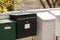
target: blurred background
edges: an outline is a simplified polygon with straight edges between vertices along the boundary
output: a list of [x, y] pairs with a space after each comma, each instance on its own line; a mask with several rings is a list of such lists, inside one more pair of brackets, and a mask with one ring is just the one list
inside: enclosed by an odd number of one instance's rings
[[15, 0], [12, 0], [13, 4], [14, 5], [9, 5], [8, 7], [8, 11], [16, 10], [21, 11], [19, 10], [23, 10], [36, 9], [41, 9], [52, 8], [56, 8], [60, 7], [60, 0], [18, 0], [20, 3], [21, 4], [17, 4], [13, 1]]

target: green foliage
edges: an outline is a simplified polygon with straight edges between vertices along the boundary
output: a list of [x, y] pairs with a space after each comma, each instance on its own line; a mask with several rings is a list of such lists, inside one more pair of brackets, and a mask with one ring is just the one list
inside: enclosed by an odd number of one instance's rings
[[[10, 5], [14, 5], [13, 4], [12, 0], [0, 0], [0, 12], [4, 12], [4, 11], [8, 9], [6, 8]], [[17, 4], [21, 3], [19, 2], [21, 1], [15, 0], [13, 1]]]

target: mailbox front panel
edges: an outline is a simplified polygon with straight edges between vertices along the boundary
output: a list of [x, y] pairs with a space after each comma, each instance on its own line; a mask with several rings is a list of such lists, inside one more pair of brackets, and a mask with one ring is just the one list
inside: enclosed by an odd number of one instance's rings
[[0, 24], [0, 40], [16, 40], [15, 28], [15, 23], [3, 23], [5, 24]]
[[24, 18], [17, 20], [17, 27], [16, 25], [17, 29], [17, 36], [16, 34], [17, 39], [20, 38], [22, 38], [30, 36], [36, 35], [37, 27], [37, 21], [36, 17], [29, 17], [31, 18], [27, 17], [29, 18]]

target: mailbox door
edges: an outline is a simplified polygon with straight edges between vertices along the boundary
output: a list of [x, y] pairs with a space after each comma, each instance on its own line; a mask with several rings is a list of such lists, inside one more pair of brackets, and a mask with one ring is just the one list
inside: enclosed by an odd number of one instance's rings
[[36, 33], [37, 29], [37, 21], [36, 17], [29, 17], [27, 18], [21, 18], [18, 20], [17, 21], [17, 26], [16, 24], [17, 30], [17, 36], [16, 34], [17, 39], [20, 38], [22, 38], [30, 36], [36, 35], [37, 31]]
[[15, 23], [6, 23], [4, 24], [0, 24], [0, 40], [16, 40], [16, 36], [14, 35], [16, 35], [15, 32]]

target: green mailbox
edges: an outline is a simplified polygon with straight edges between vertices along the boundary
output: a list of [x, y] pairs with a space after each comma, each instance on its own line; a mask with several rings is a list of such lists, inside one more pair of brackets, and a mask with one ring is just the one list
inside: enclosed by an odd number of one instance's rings
[[15, 23], [14, 21], [11, 21], [7, 19], [3, 20], [0, 20], [0, 40], [16, 40], [16, 33], [15, 30], [16, 32]]

